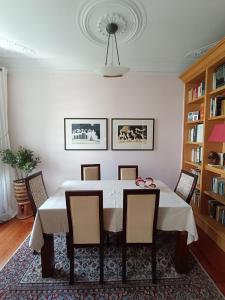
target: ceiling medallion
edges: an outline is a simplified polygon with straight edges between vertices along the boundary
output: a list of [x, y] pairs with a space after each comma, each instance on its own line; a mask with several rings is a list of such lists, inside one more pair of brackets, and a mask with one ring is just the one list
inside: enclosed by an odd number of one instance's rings
[[117, 36], [124, 33], [125, 32], [127, 27], [127, 23], [125, 19], [117, 13], [112, 13], [114, 14], [106, 14], [101, 17], [98, 22], [97, 27], [100, 33], [104, 35], [102, 36], [108, 36], [108, 33], [106, 29], [107, 25], [111, 23], [114, 23], [118, 25]]
[[94, 43], [103, 46], [106, 44], [106, 38], [107, 34], [106, 29], [106, 24], [113, 23], [118, 24], [118, 42], [122, 43], [135, 40], [143, 31], [145, 29], [147, 17], [144, 8], [139, 0], [85, 0], [79, 8], [77, 12], [77, 16], [76, 18], [80, 29], [84, 36]]

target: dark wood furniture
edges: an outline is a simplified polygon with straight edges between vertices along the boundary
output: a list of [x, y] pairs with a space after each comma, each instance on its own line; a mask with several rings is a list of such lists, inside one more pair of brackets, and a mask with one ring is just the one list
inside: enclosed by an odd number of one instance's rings
[[65, 191], [69, 230], [69, 248], [70, 270], [70, 284], [74, 284], [74, 248], [83, 247], [99, 247], [100, 259], [100, 283], [103, 283], [104, 273], [104, 243], [103, 220], [103, 191], [85, 191]]
[[151, 247], [152, 267], [152, 282], [156, 284], [156, 240], [157, 232], [156, 227], [157, 225], [160, 189], [144, 190], [129, 189], [123, 191], [123, 221], [122, 244], [122, 280], [124, 284], [126, 281], [126, 254], [127, 246], [142, 246]]
[[195, 189], [197, 183], [198, 177], [197, 175], [192, 173], [185, 170], [181, 170], [181, 172], [176, 186], [174, 190], [175, 193], [177, 194], [184, 200], [189, 204], [190, 204], [191, 199]]
[[121, 180], [133, 180], [133, 179], [135, 180], [138, 176], [138, 165], [119, 165], [118, 168], [118, 179]]
[[45, 186], [43, 178], [42, 170], [25, 178], [25, 182], [29, 198], [30, 199], [33, 212], [34, 217], [35, 216], [37, 212], [37, 209], [47, 200], [48, 196]]
[[82, 164], [81, 167], [81, 180], [100, 180], [101, 178], [100, 164]]

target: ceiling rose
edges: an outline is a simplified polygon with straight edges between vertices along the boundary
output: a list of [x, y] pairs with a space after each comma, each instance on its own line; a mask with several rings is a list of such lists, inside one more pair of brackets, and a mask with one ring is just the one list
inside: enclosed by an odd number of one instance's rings
[[94, 43], [100, 45], [106, 45], [106, 37], [107, 33], [105, 29], [107, 24], [113, 22], [118, 24], [118, 31], [117, 35], [118, 39], [118, 42], [126, 42], [135, 40], [143, 31], [146, 25], [146, 16], [144, 8], [139, 0], [85, 0], [82, 4], [78, 10], [77, 18], [80, 29], [84, 36]]

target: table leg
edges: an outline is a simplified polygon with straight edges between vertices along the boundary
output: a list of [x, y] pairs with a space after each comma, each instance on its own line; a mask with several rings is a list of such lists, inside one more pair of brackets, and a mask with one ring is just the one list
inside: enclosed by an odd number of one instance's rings
[[189, 249], [187, 243], [187, 232], [185, 231], [180, 231], [182, 232], [177, 232], [176, 244], [175, 257], [175, 268], [178, 273], [187, 273], [188, 271], [188, 261]]
[[54, 269], [54, 238], [53, 234], [43, 234], [44, 240], [44, 245], [41, 250], [41, 259], [42, 273], [42, 277], [50, 277], [53, 275]]

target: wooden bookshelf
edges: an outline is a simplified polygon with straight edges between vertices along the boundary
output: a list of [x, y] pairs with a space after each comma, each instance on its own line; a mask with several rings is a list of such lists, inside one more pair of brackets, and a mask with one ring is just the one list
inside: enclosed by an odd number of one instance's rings
[[[215, 124], [225, 123], [225, 115], [210, 117], [210, 108], [211, 110], [210, 104], [211, 98], [221, 95], [225, 95], [225, 85], [217, 88], [213, 90], [213, 75], [217, 68], [225, 63], [225, 37], [213, 48], [211, 49], [194, 64], [182, 73], [180, 77], [184, 83], [185, 90], [184, 95], [184, 124], [183, 128], [184, 132], [183, 137], [183, 151], [182, 166], [184, 170], [191, 171], [194, 169], [200, 169], [200, 181], [197, 188], [200, 192], [200, 197], [199, 206], [192, 204], [194, 214], [198, 225], [225, 253], [225, 226], [209, 216], [208, 207], [208, 200], [213, 199], [221, 203], [221, 205], [225, 205], [225, 195], [221, 196], [211, 191], [211, 183], [213, 177], [220, 177], [225, 178], [225, 169], [209, 165], [208, 155], [212, 151], [219, 153], [225, 153], [225, 143], [214, 143], [207, 141]], [[200, 143], [189, 141], [190, 129], [198, 124], [203, 124], [203, 141]], [[204, 111], [203, 117], [201, 114], [201, 120], [194, 121], [192, 122], [188, 121], [188, 113], [196, 111], [201, 111], [202, 108]], [[202, 155], [199, 164], [193, 163], [192, 153], [196, 147], [201, 147]], [[205, 89], [202, 95], [197, 93], [199, 92], [198, 88], [204, 81]], [[194, 96], [191, 97], [193, 92]]]

